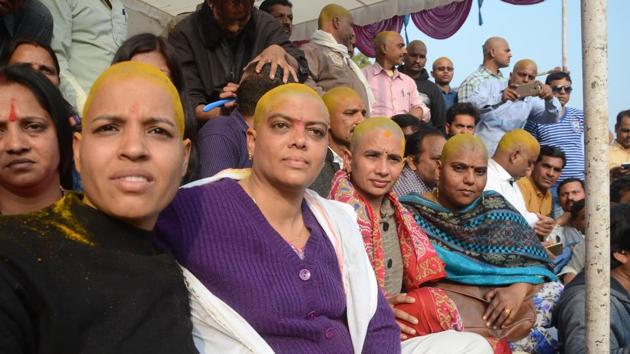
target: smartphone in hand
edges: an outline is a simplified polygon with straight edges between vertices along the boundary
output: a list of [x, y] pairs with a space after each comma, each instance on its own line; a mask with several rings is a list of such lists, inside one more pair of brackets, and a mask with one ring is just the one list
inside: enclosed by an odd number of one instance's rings
[[540, 91], [542, 88], [540, 82], [536, 81], [532, 81], [532, 82], [518, 86], [515, 90], [519, 95], [520, 97], [537, 96], [538, 96]]

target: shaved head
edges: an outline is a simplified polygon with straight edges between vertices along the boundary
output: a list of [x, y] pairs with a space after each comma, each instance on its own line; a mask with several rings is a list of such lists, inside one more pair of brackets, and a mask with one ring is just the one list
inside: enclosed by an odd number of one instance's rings
[[410, 48], [419, 48], [424, 50], [425, 51], [426, 51], [426, 47], [425, 43], [420, 40], [412, 40], [407, 46], [408, 50]]
[[377, 52], [379, 51], [378, 49], [382, 46], [383, 46], [387, 43], [388, 39], [393, 38], [401, 35], [397, 32], [391, 31], [385, 31], [378, 33], [375, 37], [373, 41], [373, 45]]
[[385, 117], [371, 117], [358, 124], [354, 130], [351, 140], [351, 150], [353, 153], [360, 144], [362, 139], [367, 133], [378, 130], [383, 131], [383, 137], [389, 137], [394, 136], [399, 137], [401, 146], [401, 156], [404, 155], [404, 150], [405, 138], [402, 129], [393, 121], [389, 118]]
[[499, 143], [497, 147], [497, 152], [511, 153], [513, 151], [517, 149], [525, 149], [538, 155], [540, 148], [539, 142], [528, 132], [523, 129], [514, 129], [504, 134]]
[[491, 51], [494, 49], [498, 48], [500, 45], [507, 44], [507, 42], [504, 38], [494, 36], [496, 37], [491, 37], [486, 40], [482, 46], [484, 57], [490, 57], [491, 55]]
[[[185, 125], [184, 120], [184, 112], [179, 93], [173, 84], [170, 78], [154, 66], [134, 61], [127, 61], [112, 65], [99, 76], [91, 87], [83, 108], [83, 118], [87, 120], [94, 99], [101, 90], [113, 84], [135, 78], [143, 79], [151, 82], [163, 88], [169, 95], [172, 101], [172, 105], [175, 111], [175, 118], [179, 135], [183, 137]], [[85, 123], [82, 127], [86, 127]]]
[[433, 63], [433, 70], [434, 70], [441, 65], [448, 65], [452, 67], [453, 65], [452, 61], [447, 57], [438, 57]]
[[321, 97], [317, 94], [318, 93], [307, 85], [296, 83], [291, 83], [279, 86], [269, 91], [261, 97], [256, 106], [254, 117], [254, 122], [253, 124], [254, 128], [258, 127], [264, 120], [267, 115], [270, 108], [281, 100], [288, 100], [297, 97], [309, 97], [316, 100], [321, 103], [323, 110], [326, 111], [326, 115], [328, 116], [327, 111]]
[[537, 73], [537, 65], [533, 60], [529, 59], [523, 59], [516, 62], [513, 69], [513, 72], [515, 72], [522, 69], [529, 68], [533, 68], [535, 73]]
[[318, 21], [318, 28], [321, 29], [327, 24], [331, 23], [335, 17], [344, 17], [350, 15], [349, 11], [343, 7], [336, 4], [330, 4], [321, 9]]
[[443, 148], [440, 158], [441, 163], [444, 164], [453, 157], [459, 155], [463, 151], [468, 151], [478, 153], [482, 156], [484, 160], [488, 161], [488, 155], [486, 146], [480, 138], [471, 134], [459, 134], [449, 138]]
[[344, 86], [340, 86], [332, 89], [326, 92], [322, 97], [323, 100], [330, 113], [332, 113], [340, 102], [348, 98], [356, 98], [362, 100], [356, 91], [349, 87]]

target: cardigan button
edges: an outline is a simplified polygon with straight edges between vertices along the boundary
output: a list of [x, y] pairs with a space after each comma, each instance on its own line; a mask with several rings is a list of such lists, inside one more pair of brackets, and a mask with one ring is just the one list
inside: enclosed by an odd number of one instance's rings
[[310, 320], [314, 320], [316, 316], [317, 315], [315, 311], [311, 311], [307, 314], [306, 319]]
[[307, 269], [301, 269], [299, 273], [299, 276], [301, 280], [306, 281], [310, 279], [311, 275], [310, 271]]
[[335, 333], [334, 329], [332, 328], [327, 328], [325, 332], [325, 337], [326, 339], [330, 339], [334, 337]]

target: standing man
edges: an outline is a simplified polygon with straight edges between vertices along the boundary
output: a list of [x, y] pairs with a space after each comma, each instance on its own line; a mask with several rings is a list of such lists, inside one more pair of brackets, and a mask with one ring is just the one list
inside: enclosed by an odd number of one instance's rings
[[401, 65], [406, 51], [403, 39], [398, 32], [385, 31], [378, 33], [374, 40], [374, 47], [376, 54], [376, 62], [364, 68], [363, 72], [369, 83], [372, 92], [376, 100], [371, 112], [371, 116], [383, 116], [390, 117], [397, 114], [408, 113], [413, 115], [425, 123], [430, 122], [431, 114], [427, 106], [422, 102], [415, 83], [413, 79], [405, 74], [398, 71], [396, 66]]
[[2, 0], [0, 3], [0, 60], [4, 60], [8, 53], [10, 42], [15, 38], [29, 38], [50, 46], [53, 30], [53, 20], [48, 9], [37, 0]]
[[289, 0], [265, 0], [260, 4], [259, 8], [260, 10], [268, 13], [279, 21], [290, 39], [292, 32], [292, 23], [293, 21], [292, 4]]
[[407, 45], [407, 52], [404, 57], [404, 64], [397, 69], [409, 76], [415, 81], [416, 85], [424, 104], [429, 107], [431, 114], [431, 122], [434, 127], [443, 132], [446, 118], [446, 110], [444, 101], [441, 91], [435, 83], [429, 81], [429, 76], [425, 67], [427, 59], [427, 49], [425, 43], [419, 40], [414, 40]]
[[308, 62], [309, 78], [306, 83], [322, 94], [335, 87], [344, 86], [350, 87], [361, 97], [369, 112], [374, 100], [369, 84], [360, 69], [352, 59], [349, 53], [349, 48], [353, 46], [354, 37], [353, 20], [352, 15], [344, 8], [335, 4], [329, 4], [322, 9], [318, 20], [318, 30], [312, 34], [311, 41], [301, 47], [304, 52]]
[[560, 117], [557, 123], [549, 124], [540, 124], [532, 120], [528, 120], [524, 129], [531, 133], [539, 142], [542, 145], [550, 145], [561, 149], [566, 156], [566, 165], [557, 181], [560, 182], [568, 178], [577, 178], [583, 180], [585, 176], [584, 173], [584, 112], [579, 109], [567, 106], [570, 99], [572, 90], [572, 83], [570, 75], [564, 72], [556, 72], [547, 76], [546, 84], [550, 86], [553, 94], [558, 100], [560, 104]]
[[440, 90], [441, 90], [442, 96], [445, 102], [445, 109], [448, 109], [458, 102], [457, 95], [457, 89], [449, 87], [454, 75], [454, 66], [451, 60], [446, 57], [440, 57], [433, 62], [431, 74], [434, 78], [435, 83]]
[[348, 87], [341, 86], [332, 89], [325, 93], [322, 98], [327, 108], [330, 118], [329, 139], [328, 150], [324, 161], [324, 165], [320, 173], [317, 178], [309, 188], [315, 191], [322, 197], [328, 197], [331, 186], [332, 180], [336, 172], [343, 168], [343, 162], [344, 150], [349, 149], [351, 136], [356, 126], [366, 118], [366, 107], [361, 97], [352, 89]]
[[84, 102], [92, 84], [101, 72], [110, 66], [112, 59], [118, 48], [127, 37], [127, 13], [121, 0], [41, 0], [49, 9], [54, 21], [54, 31], [51, 45], [55, 52], [59, 61], [61, 82], [60, 88], [66, 100], [81, 113]]
[[555, 146], [543, 145], [540, 150], [540, 153], [532, 171], [531, 176], [526, 176], [518, 180], [518, 185], [523, 195], [527, 210], [530, 212], [541, 214], [547, 216], [551, 216], [553, 203], [551, 190], [563, 171], [566, 162], [566, 158], [564, 152]]
[[468, 100], [478, 108], [481, 113], [480, 120], [475, 129], [476, 135], [480, 136], [486, 145], [490, 154], [494, 153], [497, 143], [506, 132], [515, 129], [522, 129], [528, 120], [544, 124], [550, 124], [558, 121], [560, 105], [558, 99], [553, 96], [549, 85], [541, 85], [536, 96], [521, 97], [518, 93], [517, 88], [522, 85], [534, 82], [537, 72], [537, 64], [530, 59], [522, 59], [515, 64], [508, 82], [495, 80], [487, 80], [479, 84]]
[[616, 139], [609, 148], [609, 167], [611, 170], [611, 177], [616, 178], [621, 177], [626, 175], [630, 175], [630, 166], [626, 166], [630, 163], [630, 110], [625, 110], [620, 112], [617, 116], [615, 127]]
[[458, 102], [467, 102], [473, 94], [480, 83], [487, 80], [503, 81], [504, 77], [500, 70], [501, 68], [508, 67], [512, 56], [511, 50], [507, 41], [500, 37], [492, 37], [487, 39], [482, 48], [483, 52], [483, 62], [479, 69], [468, 76], [461, 84], [458, 89]]
[[250, 62], [256, 62], [258, 73], [264, 64], [271, 63], [272, 67], [271, 73], [275, 73], [275, 66], [280, 65], [284, 71], [284, 83], [291, 74], [302, 81], [306, 78], [308, 71], [306, 61], [301, 51], [294, 47], [279, 22], [266, 13], [254, 8], [254, 0], [206, 0], [199, 9], [178, 23], [169, 37], [169, 41], [174, 47], [183, 69], [187, 90], [188, 101], [198, 120], [205, 121], [221, 114], [221, 108], [216, 108], [208, 112], [203, 112], [203, 105], [217, 100], [234, 97], [244, 69]]

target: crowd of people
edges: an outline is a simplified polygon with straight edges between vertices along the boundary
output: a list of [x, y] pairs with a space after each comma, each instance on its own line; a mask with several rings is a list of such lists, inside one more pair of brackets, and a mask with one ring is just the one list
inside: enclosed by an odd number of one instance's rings
[[[127, 38], [128, 14], [121, 0], [9, 0], [0, 2], [0, 353], [13, 353], [579, 353], [585, 351], [585, 203], [584, 111], [569, 105], [572, 89], [570, 72], [554, 71], [541, 83], [536, 62], [512, 51], [506, 38], [492, 37], [483, 42], [481, 66], [454, 87], [455, 62], [439, 54], [427, 71], [428, 48], [420, 39], [406, 43], [399, 33], [384, 30], [373, 38], [375, 60], [363, 68], [353, 61], [355, 37], [351, 12], [334, 3], [320, 9], [318, 28], [301, 47], [291, 42], [293, 7], [288, 0], [264, 0], [257, 9], [253, 0], [206, 0], [192, 12], [175, 18], [160, 37], [146, 32]], [[608, 153], [611, 203], [611, 352], [630, 352], [630, 109], [618, 113]], [[501, 69], [509, 66], [514, 53], [521, 57], [506, 78]]]

